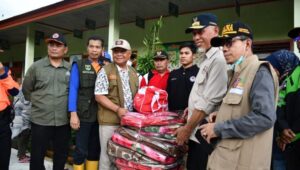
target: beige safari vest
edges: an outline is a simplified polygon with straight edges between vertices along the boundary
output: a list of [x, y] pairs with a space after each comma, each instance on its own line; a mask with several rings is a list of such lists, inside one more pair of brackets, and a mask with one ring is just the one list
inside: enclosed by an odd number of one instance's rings
[[[103, 68], [104, 69], [108, 78], [109, 84], [109, 90], [108, 88], [109, 93], [105, 96], [110, 100], [115, 104], [121, 107], [124, 107], [124, 98], [122, 84], [120, 76], [117, 68], [115, 64], [111, 63]], [[111, 110], [106, 108], [100, 104], [98, 104], [98, 121], [100, 125], [119, 125], [120, 123], [120, 119], [117, 113]], [[129, 81], [130, 87], [132, 94], [132, 99], [133, 99], [138, 89], [138, 79], [136, 71], [131, 67], [128, 66], [129, 70]]]
[[[272, 146], [273, 127], [250, 138], [246, 139], [222, 139], [217, 145], [215, 149], [209, 158], [207, 168], [209, 170], [266, 170], [270, 169]], [[249, 98], [251, 87], [257, 71], [262, 63], [268, 65], [273, 77], [275, 88], [275, 98], [277, 102], [278, 90], [278, 79], [276, 74], [272, 67], [266, 62], [259, 61], [257, 56], [253, 55], [246, 58], [241, 64], [237, 66], [230, 82], [227, 93], [223, 100], [217, 116], [216, 122], [222, 122], [227, 120], [240, 118], [251, 111]], [[238, 88], [243, 89], [243, 93], [229, 93], [230, 88]]]

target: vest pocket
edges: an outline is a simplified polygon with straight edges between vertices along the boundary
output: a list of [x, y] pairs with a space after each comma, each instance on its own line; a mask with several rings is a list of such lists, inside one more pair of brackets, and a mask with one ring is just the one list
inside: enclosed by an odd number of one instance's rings
[[89, 108], [90, 102], [91, 102], [89, 98], [84, 97], [80, 97], [79, 96], [78, 101], [83, 101], [85, 102], [81, 102], [76, 106], [78, 106], [77, 110], [78, 108], [78, 113], [77, 113], [80, 118], [89, 118], [90, 116]]
[[214, 159], [212, 163], [214, 162], [218, 164], [218, 165], [222, 165], [222, 169], [226, 169], [235, 170], [238, 165], [240, 154], [241, 151], [242, 141], [238, 139], [224, 139], [219, 143], [212, 154], [213, 154], [212, 158]]
[[118, 85], [117, 80], [109, 80], [109, 92], [110, 96], [118, 96]]
[[240, 103], [242, 99], [242, 95], [233, 93], [229, 93], [223, 98], [223, 102], [229, 105], [236, 105], [240, 104]]

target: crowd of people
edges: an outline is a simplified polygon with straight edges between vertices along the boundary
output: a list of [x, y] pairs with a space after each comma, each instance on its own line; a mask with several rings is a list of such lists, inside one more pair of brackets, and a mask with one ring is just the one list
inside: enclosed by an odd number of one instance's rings
[[[146, 86], [152, 86], [164, 90], [168, 93], [168, 110], [181, 115], [187, 115], [186, 123], [174, 132], [177, 145], [188, 145], [188, 152], [184, 168], [191, 170], [240, 170], [244, 169], [255, 170], [261, 169], [288, 170], [296, 170], [300, 165], [299, 157], [300, 153], [300, 70], [299, 59], [292, 51], [282, 50], [273, 53], [261, 62], [253, 52], [254, 33], [248, 25], [239, 21], [226, 23], [220, 30], [217, 16], [210, 13], [203, 13], [191, 19], [191, 24], [184, 32], [191, 35], [193, 43], [184, 43], [179, 48], [180, 68], [171, 71], [168, 68], [170, 57], [165, 50], [157, 50], [153, 56], [154, 68], [144, 75], [140, 75], [128, 63], [132, 54], [130, 43], [124, 39], [117, 39], [112, 46], [112, 60], [103, 56], [104, 48], [104, 40], [97, 36], [89, 37], [86, 44], [87, 57], [70, 63], [63, 59], [68, 51], [67, 42], [62, 34], [56, 33], [46, 40], [47, 46], [47, 56], [35, 62], [28, 70], [21, 86], [13, 80], [7, 67], [0, 65], [0, 170], [9, 170], [9, 163], [12, 133], [10, 127], [12, 121], [13, 109], [17, 113], [14, 122], [16, 128], [20, 119], [22, 126], [12, 135], [18, 139], [18, 157], [21, 162], [30, 162], [30, 170], [43, 170], [45, 155], [50, 142], [53, 150], [53, 170], [63, 170], [67, 159], [72, 128], [76, 132], [75, 147], [73, 154], [73, 170], [111, 170], [116, 168], [107, 153], [107, 145], [115, 130], [119, 128], [122, 117], [128, 113], [134, 111], [133, 100], [139, 89]], [[287, 35], [296, 42], [300, 52], [300, 28], [294, 28]], [[30, 138], [30, 157], [26, 155], [26, 149]], [[9, 95], [16, 96], [14, 102], [10, 102]], [[199, 59], [199, 63], [195, 63], [195, 58]]]

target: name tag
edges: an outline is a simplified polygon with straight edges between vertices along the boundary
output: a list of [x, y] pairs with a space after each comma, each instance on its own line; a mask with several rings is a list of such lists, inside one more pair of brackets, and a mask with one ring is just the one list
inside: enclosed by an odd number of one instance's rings
[[229, 92], [230, 93], [242, 95], [243, 93], [243, 89], [239, 88], [231, 88]]

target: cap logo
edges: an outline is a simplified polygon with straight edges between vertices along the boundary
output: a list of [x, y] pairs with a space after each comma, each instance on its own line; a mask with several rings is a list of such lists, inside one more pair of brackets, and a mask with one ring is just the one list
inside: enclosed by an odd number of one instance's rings
[[55, 39], [59, 37], [59, 34], [58, 33], [54, 33], [52, 36], [52, 38], [56, 38]]
[[157, 56], [160, 56], [162, 52], [161, 51], [157, 51]]
[[237, 33], [237, 32], [233, 30], [233, 24], [228, 24], [224, 26], [222, 32], [222, 36], [229, 34], [232, 34]]
[[118, 42], [117, 40], [115, 44], [118, 45], [123, 45], [123, 41], [122, 40], [118, 40]]
[[250, 34], [250, 31], [248, 29], [244, 28], [239, 28], [238, 31], [243, 33]]
[[194, 17], [193, 20], [192, 27], [200, 26], [201, 25], [200, 22], [200, 20], [199, 22], [197, 17]]

